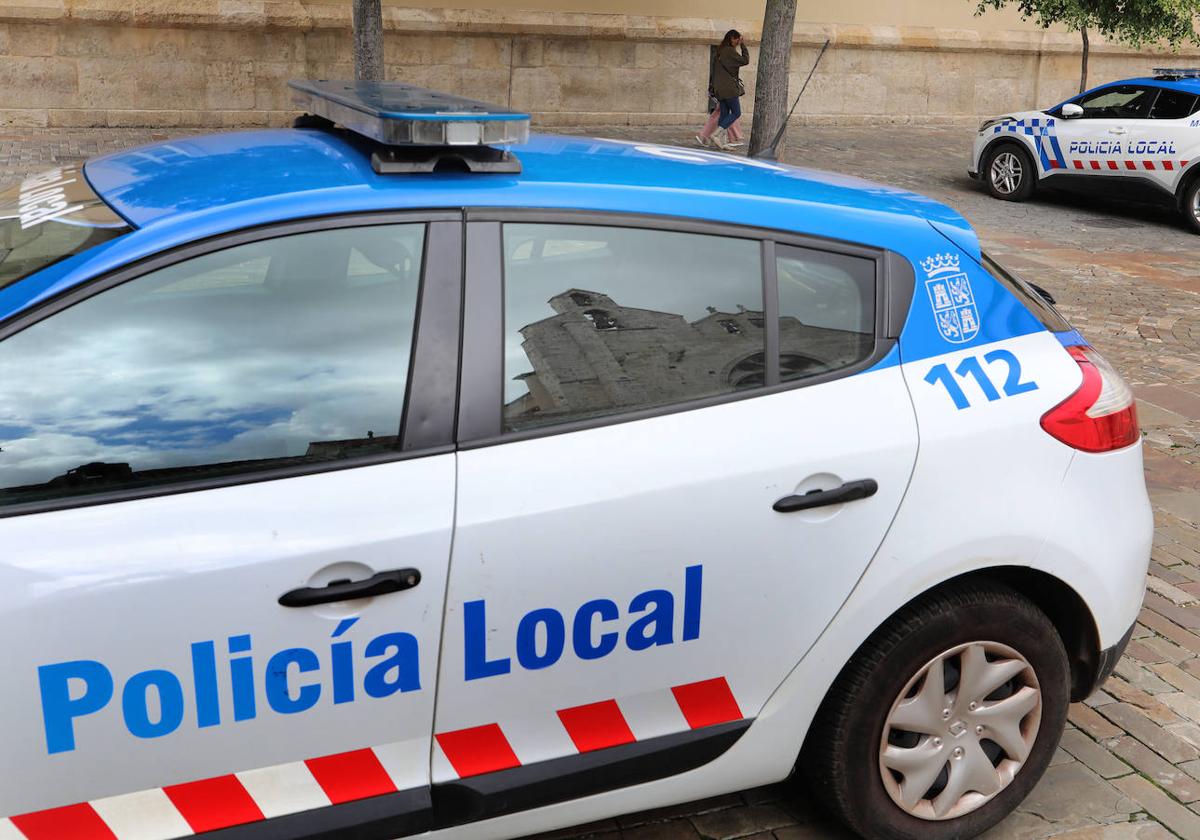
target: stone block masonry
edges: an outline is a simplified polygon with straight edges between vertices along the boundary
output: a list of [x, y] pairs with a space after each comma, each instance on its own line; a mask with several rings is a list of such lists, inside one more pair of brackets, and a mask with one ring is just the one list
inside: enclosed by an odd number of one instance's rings
[[[36, 127], [207, 127], [286, 124], [294, 114], [285, 83], [290, 78], [351, 78], [350, 3], [289, 0], [6, 0], [0, 6], [0, 125]], [[540, 125], [688, 125], [703, 118], [709, 47], [732, 25], [755, 41], [759, 21], [520, 10], [424, 9], [385, 6], [386, 76], [530, 110]], [[1042, 31], [983, 31], [921, 27], [799, 23], [794, 37], [793, 84], [798, 87], [826, 36], [834, 42], [798, 112], [801, 122], [825, 124], [969, 122], [1005, 111], [1050, 105], [1073, 93], [1079, 66], [1078, 36]], [[1142, 74], [1161, 63], [1200, 65], [1200, 54], [1141, 53], [1101, 42], [1093, 48], [1092, 77], [1095, 81]], [[743, 73], [753, 93], [754, 63]]]

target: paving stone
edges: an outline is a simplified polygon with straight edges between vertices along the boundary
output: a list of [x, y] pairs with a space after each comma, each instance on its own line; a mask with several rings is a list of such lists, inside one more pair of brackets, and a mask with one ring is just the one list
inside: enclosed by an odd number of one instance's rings
[[1118, 727], [1092, 709], [1082, 704], [1071, 704], [1069, 711], [1069, 720], [1089, 735], [1096, 741], [1121, 735], [1123, 731]]
[[1061, 743], [1062, 748], [1102, 777], [1108, 779], [1132, 772], [1130, 767], [1111, 753], [1109, 748], [1097, 743], [1081, 731], [1065, 732]]
[[1174, 801], [1159, 789], [1142, 777], [1133, 774], [1113, 780], [1112, 784], [1144, 808], [1153, 816], [1182, 837], [1197, 840], [1200, 836], [1200, 816]]
[[1165, 730], [1133, 706], [1123, 703], [1115, 703], [1100, 708], [1100, 712], [1111, 721], [1122, 728], [1169, 761], [1178, 762], [1190, 760], [1200, 757], [1200, 750], [1183, 740]]
[[1181, 802], [1185, 804], [1200, 800], [1200, 783], [1184, 771], [1164, 759], [1130, 736], [1125, 736], [1109, 742], [1110, 747], [1116, 755], [1133, 766]]
[[798, 823], [797, 819], [785, 809], [773, 804], [743, 806], [715, 811], [693, 816], [691, 820], [700, 836], [717, 840], [743, 837], [759, 830], [767, 829], [771, 830]]

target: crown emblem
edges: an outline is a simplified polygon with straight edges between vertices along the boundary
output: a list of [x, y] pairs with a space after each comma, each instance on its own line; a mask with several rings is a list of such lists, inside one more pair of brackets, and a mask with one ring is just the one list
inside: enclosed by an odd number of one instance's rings
[[958, 272], [960, 269], [960, 259], [957, 255], [951, 254], [937, 254], [932, 257], [921, 261], [922, 270], [930, 277], [936, 276], [948, 272]]

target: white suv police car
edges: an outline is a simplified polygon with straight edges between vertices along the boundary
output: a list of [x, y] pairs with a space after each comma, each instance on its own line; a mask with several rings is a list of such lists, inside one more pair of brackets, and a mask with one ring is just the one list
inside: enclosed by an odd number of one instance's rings
[[1139, 614], [1152, 531], [1134, 402], [1122, 380], [1038, 293], [984, 256], [970, 227], [952, 210], [911, 193], [758, 160], [634, 143], [528, 135], [528, 117], [394, 84], [293, 83], [307, 115], [295, 129], [212, 134], [157, 143], [30, 177], [0, 197], [0, 662], [0, 838], [347, 837], [508, 838], [782, 780], [799, 767], [809, 791], [865, 837], [940, 840], [973, 836], [1004, 818], [1037, 782], [1058, 744], [1070, 699], [1084, 699], [1114, 666]]
[[1032, 197], [1038, 185], [1070, 187], [1085, 182], [1094, 185], [1148, 187], [1151, 194], [1173, 202], [1195, 232], [1200, 233], [1200, 70], [1158, 69], [1154, 77], [1123, 80], [1098, 87], [1045, 111], [1019, 112], [988, 120], [981, 125], [974, 146], [970, 176], [982, 179], [991, 196], [1018, 202]]

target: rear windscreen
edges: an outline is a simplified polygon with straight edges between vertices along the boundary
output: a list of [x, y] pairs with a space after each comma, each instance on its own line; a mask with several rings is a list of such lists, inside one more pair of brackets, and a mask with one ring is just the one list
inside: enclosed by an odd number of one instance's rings
[[1063, 332], [1070, 331], [1072, 327], [1053, 305], [1031, 284], [1007, 270], [984, 252], [981, 261], [988, 272], [1018, 298], [1035, 317], [1051, 332]]
[[129, 231], [129, 225], [100, 199], [85, 180], [81, 166], [66, 166], [33, 176], [0, 192], [0, 289], [50, 265]]

